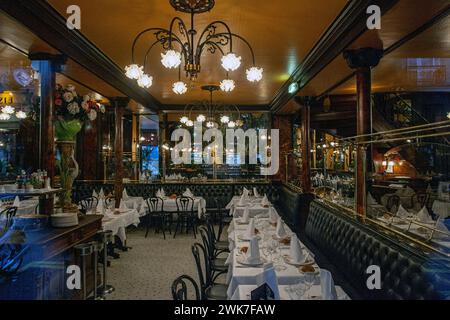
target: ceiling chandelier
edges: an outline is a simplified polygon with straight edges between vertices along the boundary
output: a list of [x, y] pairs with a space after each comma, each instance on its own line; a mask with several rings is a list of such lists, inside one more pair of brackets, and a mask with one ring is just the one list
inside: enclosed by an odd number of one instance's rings
[[[208, 128], [219, 128], [219, 124], [231, 128], [241, 127], [243, 123], [238, 107], [234, 105], [219, 104], [213, 102], [213, 92], [220, 90], [220, 86], [213, 85], [202, 86], [202, 90], [210, 92], [210, 100], [186, 105], [182, 116], [180, 119], [180, 123], [188, 127], [194, 127], [194, 121], [203, 124]], [[198, 113], [198, 114], [194, 119], [194, 114]]]
[[[256, 67], [254, 52], [248, 41], [239, 35], [232, 33], [230, 28], [224, 21], [214, 21], [207, 25], [199, 34], [194, 25], [195, 15], [209, 11], [214, 7], [215, 0], [170, 0], [170, 4], [178, 11], [190, 14], [190, 30], [180, 17], [173, 18], [169, 29], [159, 28], [152, 28], [146, 29], [139, 33], [134, 40], [132, 47], [132, 64], [125, 67], [125, 73], [128, 78], [136, 80], [139, 86], [143, 88], [150, 88], [153, 83], [153, 77], [147, 73], [149, 68], [148, 59], [152, 49], [159, 43], [165, 52], [161, 54], [161, 64], [168, 69], [179, 68], [178, 81], [173, 84], [172, 89], [175, 94], [183, 94], [187, 92], [188, 87], [181, 79], [181, 66], [184, 60], [184, 70], [187, 78], [194, 82], [201, 70], [201, 58], [205, 50], [212, 54], [218, 52], [222, 55], [221, 64], [226, 73], [226, 78], [220, 84], [220, 90], [230, 93], [235, 87], [235, 81], [229, 78], [229, 72], [233, 72], [241, 66], [242, 58], [233, 51], [233, 41], [237, 39], [243, 42], [249, 49], [252, 56], [252, 66], [246, 70], [247, 81], [258, 82], [263, 78], [263, 68]], [[136, 46], [144, 34], [153, 33], [156, 40], [147, 47], [142, 65], [135, 63], [135, 54]], [[197, 34], [201, 35], [195, 39]]]

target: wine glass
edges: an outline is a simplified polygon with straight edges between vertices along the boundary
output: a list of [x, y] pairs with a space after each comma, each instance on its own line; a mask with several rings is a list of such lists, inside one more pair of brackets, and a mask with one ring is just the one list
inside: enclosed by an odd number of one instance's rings
[[310, 291], [315, 282], [316, 276], [317, 276], [315, 272], [307, 272], [306, 274], [305, 272], [305, 277], [304, 282], [307, 288], [307, 292], [308, 292], [307, 298], [310, 299]]

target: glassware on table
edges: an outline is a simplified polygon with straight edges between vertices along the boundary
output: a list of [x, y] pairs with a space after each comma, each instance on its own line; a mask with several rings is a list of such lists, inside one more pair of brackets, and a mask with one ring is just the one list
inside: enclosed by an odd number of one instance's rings
[[316, 280], [317, 276], [318, 275], [314, 272], [307, 272], [309, 273], [304, 273], [305, 279], [304, 277], [304, 282], [307, 288], [307, 298], [310, 299], [310, 291]]

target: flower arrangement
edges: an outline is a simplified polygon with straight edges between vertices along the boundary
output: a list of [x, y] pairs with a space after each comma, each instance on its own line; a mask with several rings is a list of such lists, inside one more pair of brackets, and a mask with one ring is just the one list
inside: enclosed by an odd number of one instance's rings
[[78, 120], [83, 123], [87, 121], [94, 121], [97, 117], [98, 113], [105, 113], [105, 107], [93, 99], [91, 95], [79, 96], [75, 90], [74, 85], [68, 85], [64, 87], [58, 84], [56, 88], [55, 99], [54, 101], [55, 105], [55, 112], [58, 118], [65, 121]]

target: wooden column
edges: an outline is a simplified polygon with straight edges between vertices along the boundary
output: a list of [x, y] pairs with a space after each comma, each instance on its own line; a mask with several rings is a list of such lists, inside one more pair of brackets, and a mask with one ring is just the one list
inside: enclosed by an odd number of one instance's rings
[[167, 160], [167, 155], [169, 151], [163, 148], [163, 144], [169, 140], [168, 137], [168, 115], [169, 114], [160, 112], [159, 115], [159, 151], [160, 165], [160, 169], [161, 181], [165, 181], [166, 172]]
[[124, 97], [116, 97], [114, 98], [110, 98], [110, 100], [113, 105], [115, 109], [115, 139], [114, 143], [115, 163], [115, 181], [114, 185], [115, 203], [117, 209], [121, 198], [122, 198], [123, 184], [124, 173], [123, 158], [123, 119], [124, 111], [128, 104], [129, 99]]
[[[54, 121], [54, 92], [56, 85], [56, 72], [60, 71], [61, 67], [66, 61], [66, 57], [62, 55], [55, 55], [47, 53], [30, 53], [29, 58], [32, 62], [33, 68], [39, 72], [40, 78], [40, 141], [39, 148], [40, 152], [39, 161], [39, 165], [40, 169], [47, 171], [47, 175], [51, 180], [52, 185], [54, 186], [55, 170], [55, 146]], [[44, 207], [40, 209], [46, 214], [53, 214], [54, 195], [45, 200]]]
[[312, 97], [296, 97], [295, 100], [301, 107], [300, 111], [301, 115], [301, 131], [302, 137], [301, 141], [302, 163], [301, 179], [302, 183], [302, 188], [305, 193], [311, 193], [311, 151], [311, 124], [310, 126], [311, 121], [310, 110], [313, 99]]
[[[362, 48], [354, 50], [348, 50], [344, 52], [344, 57], [351, 68], [355, 70], [357, 86], [357, 136], [369, 134], [372, 132], [371, 125], [371, 68], [377, 66], [383, 54], [383, 50], [371, 48]], [[356, 159], [356, 175], [355, 179], [356, 195], [356, 210], [359, 215], [365, 216], [366, 208], [367, 179], [370, 177], [371, 165], [371, 157], [370, 153], [365, 145], [358, 145]], [[358, 142], [366, 140], [367, 138], [358, 138]]]

